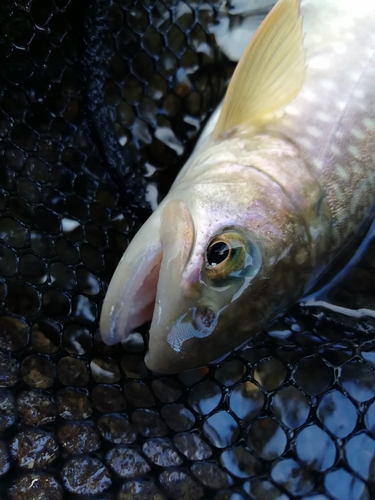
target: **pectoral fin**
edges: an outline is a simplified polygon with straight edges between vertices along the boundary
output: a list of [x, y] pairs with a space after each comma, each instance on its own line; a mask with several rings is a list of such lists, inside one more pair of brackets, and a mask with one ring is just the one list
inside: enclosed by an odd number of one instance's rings
[[255, 125], [262, 122], [297, 96], [301, 89], [305, 79], [305, 55], [303, 43], [302, 22], [299, 12], [299, 0], [279, 0], [262, 23], [251, 40], [237, 66], [227, 92], [219, 119], [213, 132], [213, 137], [217, 138], [224, 133], [241, 125]]

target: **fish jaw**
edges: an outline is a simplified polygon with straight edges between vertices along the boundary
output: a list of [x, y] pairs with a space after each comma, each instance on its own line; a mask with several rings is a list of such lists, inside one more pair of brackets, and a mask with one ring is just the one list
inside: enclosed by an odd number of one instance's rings
[[162, 248], [159, 235], [160, 219], [160, 214], [157, 210], [146, 222], [133, 239], [119, 263], [110, 283], [103, 305], [100, 321], [100, 333], [105, 344], [112, 345], [126, 339], [133, 330], [147, 321], [151, 320], [155, 302], [156, 290], [162, 254]]
[[[194, 226], [189, 210], [184, 202], [176, 200], [170, 201], [166, 200], [147, 221], [133, 239], [118, 266], [113, 276], [103, 304], [100, 323], [100, 329], [103, 340], [109, 346], [126, 339], [134, 329], [153, 319], [153, 324], [159, 324], [162, 317], [172, 317], [176, 306], [176, 302], [173, 296], [180, 283], [184, 267], [190, 253], [194, 238]], [[157, 297], [163, 297], [163, 314], [157, 305], [161, 302]]]

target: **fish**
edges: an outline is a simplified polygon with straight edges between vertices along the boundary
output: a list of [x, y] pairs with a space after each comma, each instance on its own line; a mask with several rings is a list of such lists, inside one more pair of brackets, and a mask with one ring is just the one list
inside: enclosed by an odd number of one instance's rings
[[156, 373], [176, 373], [212, 363], [242, 346], [288, 310], [316, 283], [338, 254], [353, 238], [362, 222], [374, 213], [375, 185], [375, 3], [368, 0], [279, 0], [256, 31], [239, 62], [229, 84], [218, 120], [212, 132], [187, 161], [167, 195], [132, 240], [113, 275], [102, 307], [100, 329], [103, 341], [109, 345], [122, 341], [145, 322], [151, 321], [145, 364]]

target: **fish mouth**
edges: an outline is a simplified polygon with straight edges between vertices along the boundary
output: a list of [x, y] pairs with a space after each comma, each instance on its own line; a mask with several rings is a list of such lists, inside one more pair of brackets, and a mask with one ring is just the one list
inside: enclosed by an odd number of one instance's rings
[[[183, 272], [194, 242], [194, 225], [188, 206], [183, 201], [173, 200], [165, 205], [161, 217], [154, 213], [133, 239], [115, 271], [107, 292], [103, 305], [100, 323], [100, 330], [104, 343], [112, 345], [127, 338], [133, 330], [147, 322], [151, 321], [149, 337], [149, 351], [146, 357], [146, 364], [151, 370], [155, 356], [161, 363], [160, 357], [168, 356], [168, 350], [175, 354], [167, 340], [168, 334], [179, 315], [178, 311], [185, 306], [181, 289], [181, 283]], [[153, 360], [150, 367], [147, 359]]]
[[147, 256], [147, 261], [143, 267], [142, 272], [136, 273], [136, 277], [133, 284], [134, 290], [128, 294], [129, 308], [129, 312], [126, 323], [126, 327], [123, 333], [126, 337], [136, 328], [147, 322], [151, 321], [153, 315], [157, 289], [157, 285], [162, 257], [162, 252], [160, 248], [156, 248], [153, 252], [150, 251]]
[[137, 237], [139, 232], [128, 247], [130, 255], [125, 253], [118, 266], [113, 276], [104, 300], [100, 321], [100, 330], [104, 344], [113, 345], [127, 338], [134, 329], [151, 320], [153, 315], [158, 281], [162, 258], [162, 246], [158, 239], [147, 238], [146, 242], [143, 238]]

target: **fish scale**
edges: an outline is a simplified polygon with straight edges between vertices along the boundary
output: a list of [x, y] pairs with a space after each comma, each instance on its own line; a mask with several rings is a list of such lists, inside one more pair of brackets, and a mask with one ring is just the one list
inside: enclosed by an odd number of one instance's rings
[[339, 245], [350, 235], [366, 214], [374, 199], [374, 184], [375, 180], [373, 135], [370, 127], [365, 124], [375, 115], [375, 101], [373, 97], [373, 84], [375, 73], [375, 38], [373, 32], [375, 16], [370, 2], [361, 2], [357, 5], [351, 2], [325, 2], [324, 7], [318, 2], [306, 4], [305, 40], [307, 59], [307, 68], [306, 81], [298, 97], [285, 108], [283, 117], [271, 128], [284, 134], [296, 143], [310, 163], [317, 179], [322, 179], [330, 206], [335, 230], [335, 245]]

